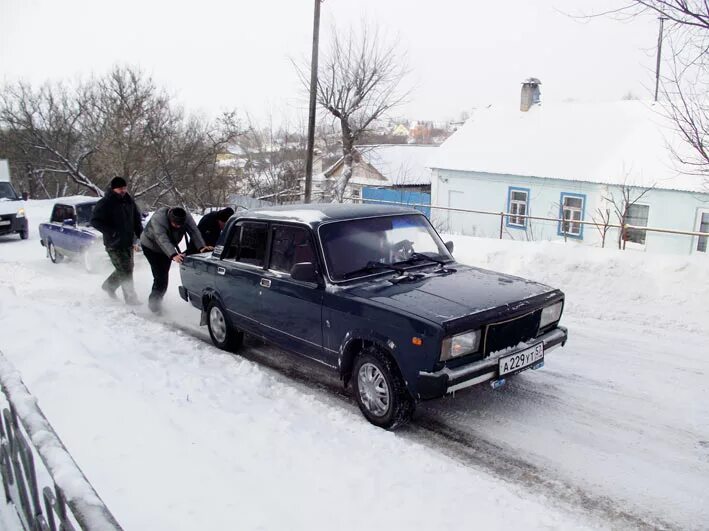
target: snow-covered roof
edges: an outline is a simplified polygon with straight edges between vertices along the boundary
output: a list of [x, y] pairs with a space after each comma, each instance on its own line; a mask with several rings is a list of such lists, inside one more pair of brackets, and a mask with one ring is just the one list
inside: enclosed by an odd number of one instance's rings
[[535, 105], [524, 113], [517, 107], [490, 107], [476, 111], [467, 122], [438, 148], [430, 162], [432, 168], [570, 180], [702, 192], [707, 191], [700, 176], [682, 174], [679, 165], [668, 147], [687, 153], [688, 147], [676, 132], [660, 104], [635, 100], [606, 103], [568, 103]]
[[246, 152], [240, 145], [236, 144], [229, 144], [226, 148], [227, 152], [234, 155], [242, 156], [246, 155]]
[[431, 170], [427, 165], [438, 149], [439, 146], [407, 144], [393, 144], [389, 145], [370, 145], [357, 147], [363, 160], [375, 168], [388, 181], [389, 185], [429, 185], [431, 181]]

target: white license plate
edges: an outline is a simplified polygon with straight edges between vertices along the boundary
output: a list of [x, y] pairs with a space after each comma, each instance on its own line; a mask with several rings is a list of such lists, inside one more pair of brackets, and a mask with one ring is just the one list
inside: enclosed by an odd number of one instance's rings
[[525, 369], [543, 360], [544, 356], [544, 352], [543, 343], [541, 342], [533, 346], [511, 355], [503, 357], [499, 359], [499, 376], [515, 373]]
[[7, 220], [3, 220], [1, 221], [0, 222], [0, 226], [9, 225], [11, 224], [11, 221]]

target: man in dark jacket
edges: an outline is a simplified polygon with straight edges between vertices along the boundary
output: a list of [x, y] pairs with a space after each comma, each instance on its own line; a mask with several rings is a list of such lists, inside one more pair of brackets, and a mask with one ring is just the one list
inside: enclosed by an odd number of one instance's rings
[[[197, 226], [204, 241], [205, 245], [213, 247], [215, 246], [221, 233], [230, 217], [234, 214], [234, 209], [229, 207], [206, 214], [198, 223]], [[188, 247], [187, 254], [192, 254], [198, 252], [198, 248], [190, 241]]]
[[205, 252], [214, 248], [206, 245], [191, 215], [180, 207], [169, 208], [164, 207], [157, 210], [150, 219], [140, 239], [144, 254], [150, 264], [154, 279], [151, 293], [149, 297], [149, 308], [156, 313], [160, 312], [162, 299], [168, 287], [169, 272], [172, 261], [182, 264], [185, 254], [179, 250], [179, 244], [187, 233], [191, 241], [200, 252]]
[[115, 292], [120, 285], [122, 289], [125, 303], [133, 305], [138, 303], [133, 283], [134, 260], [133, 259], [134, 247], [142, 233], [141, 214], [132, 198], [127, 192], [127, 184], [124, 178], [114, 177], [110, 183], [109, 189], [105, 196], [98, 201], [93, 211], [91, 224], [102, 233], [105, 247], [115, 271], [104, 281], [102, 287], [112, 298], [116, 298]]

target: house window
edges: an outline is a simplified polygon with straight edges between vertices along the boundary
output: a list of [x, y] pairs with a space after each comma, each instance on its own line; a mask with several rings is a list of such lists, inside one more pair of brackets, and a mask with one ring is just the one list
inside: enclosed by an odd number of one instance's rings
[[568, 237], [583, 238], [583, 224], [579, 222], [583, 221], [585, 204], [585, 195], [581, 194], [574, 194], [562, 193], [560, 202], [561, 208], [560, 216], [561, 220], [559, 224], [559, 234]]
[[510, 187], [508, 191], [508, 213], [510, 214], [507, 218], [507, 227], [526, 228], [527, 224], [527, 218], [521, 216], [526, 216], [528, 213], [528, 209], [529, 189]]
[[[709, 211], [701, 214], [700, 225], [698, 231], [700, 232], [709, 233]], [[707, 243], [708, 237], [704, 236], [698, 237], [697, 251], [707, 253]]]
[[[645, 205], [634, 204], [628, 206], [626, 218], [626, 224], [630, 225], [646, 227], [648, 222], [649, 206]], [[641, 229], [630, 229], [626, 229], [625, 237], [625, 241], [640, 244], [645, 244], [646, 235], [646, 231]]]

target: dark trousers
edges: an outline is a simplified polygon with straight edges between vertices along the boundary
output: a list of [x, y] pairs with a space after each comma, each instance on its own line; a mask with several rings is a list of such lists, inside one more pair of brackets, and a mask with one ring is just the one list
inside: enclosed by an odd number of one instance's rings
[[115, 270], [111, 274], [103, 283], [103, 289], [112, 293], [121, 287], [123, 292], [124, 298], [128, 301], [135, 299], [136, 297], [133, 281], [133, 271], [134, 267], [133, 252], [133, 247], [118, 249], [106, 248], [107, 253]]
[[143, 252], [150, 265], [154, 280], [149, 298], [149, 306], [151, 310], [156, 311], [160, 309], [161, 302], [164, 295], [167, 290], [169, 277], [169, 273], [172, 260], [162, 252], [153, 251], [145, 246], [142, 246]]

